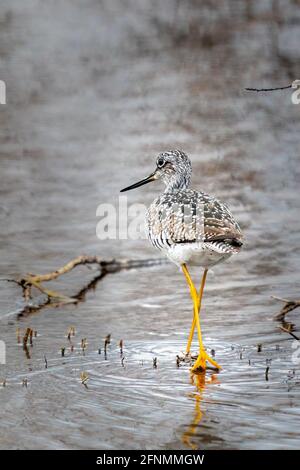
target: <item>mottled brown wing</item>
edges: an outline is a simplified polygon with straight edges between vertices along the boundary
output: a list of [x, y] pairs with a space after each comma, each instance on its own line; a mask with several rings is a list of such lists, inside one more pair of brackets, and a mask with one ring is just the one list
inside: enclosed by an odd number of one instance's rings
[[205, 215], [204, 219], [205, 237], [205, 241], [224, 241], [238, 246], [242, 246], [243, 236], [240, 227], [229, 210], [226, 205], [214, 199], [205, 204]]
[[155, 201], [150, 207], [147, 214], [148, 237], [154, 245], [160, 248], [171, 245], [175, 243], [191, 242], [201, 238], [202, 242], [204, 235], [204, 223], [201, 228], [197, 225], [196, 216], [193, 210], [193, 204], [188, 207], [183, 205], [182, 201], [174, 200], [171, 195], [167, 198], [164, 196]]
[[148, 211], [147, 216], [148, 235], [151, 242], [158, 248], [163, 248], [171, 245], [177, 243], [226, 241], [226, 243], [241, 243], [242, 237], [241, 231], [227, 207], [214, 198], [203, 193], [191, 190], [185, 190], [172, 193], [165, 193], [155, 200], [151, 205]]

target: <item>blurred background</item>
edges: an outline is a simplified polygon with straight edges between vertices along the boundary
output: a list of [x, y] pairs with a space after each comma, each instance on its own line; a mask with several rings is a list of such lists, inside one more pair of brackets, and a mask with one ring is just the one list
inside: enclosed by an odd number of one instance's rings
[[[144, 0], [64, 0], [9, 0], [0, 6], [0, 79], [7, 83], [7, 105], [0, 105], [0, 170], [1, 277], [17, 277], [27, 272], [49, 272], [81, 253], [106, 257], [146, 258], [159, 256], [145, 240], [98, 240], [96, 236], [96, 206], [107, 202], [117, 205], [120, 189], [152, 172], [159, 151], [181, 148], [193, 159], [193, 187], [213, 194], [227, 202], [246, 233], [246, 243], [242, 254], [216, 269], [209, 277], [203, 317], [204, 334], [224, 368], [217, 385], [193, 384], [186, 366], [177, 371], [174, 358], [184, 347], [191, 319], [191, 305], [184, 281], [173, 265], [109, 275], [79, 306], [43, 310], [34, 315], [17, 317], [24, 304], [18, 286], [0, 282], [0, 333], [7, 345], [7, 366], [0, 366], [0, 376], [11, 385], [1, 392], [1, 447], [36, 448], [213, 448], [296, 448], [299, 444], [299, 380], [291, 356], [291, 339], [280, 331], [272, 316], [282, 307], [269, 296], [299, 297], [300, 209], [299, 121], [300, 105], [292, 104], [290, 89], [268, 93], [246, 92], [245, 87], [264, 88], [289, 85], [299, 77], [300, 0], [223, 0]], [[69, 326], [75, 324], [80, 339], [87, 336], [90, 345], [87, 355], [69, 353], [63, 363], [59, 353]], [[15, 330], [30, 325], [40, 333], [29, 359], [16, 344]], [[159, 182], [128, 194], [129, 202], [149, 204], [162, 189]], [[64, 290], [70, 295], [89, 273], [85, 266], [64, 280]], [[113, 339], [110, 361], [96, 354], [100, 343], [109, 332]], [[116, 345], [122, 337], [127, 348], [127, 368], [121, 366]], [[82, 370], [88, 370], [91, 385], [88, 393], [78, 380]], [[266, 383], [265, 374], [266, 360], [272, 358], [277, 364]], [[257, 343], [265, 344], [263, 356], [256, 357]], [[27, 390], [19, 384], [25, 376], [31, 384]], [[152, 358], [157, 357], [161, 366], [153, 371]], [[196, 423], [200, 404], [205, 417]], [[297, 332], [297, 309], [291, 319]], [[52, 367], [44, 369], [44, 354]]]

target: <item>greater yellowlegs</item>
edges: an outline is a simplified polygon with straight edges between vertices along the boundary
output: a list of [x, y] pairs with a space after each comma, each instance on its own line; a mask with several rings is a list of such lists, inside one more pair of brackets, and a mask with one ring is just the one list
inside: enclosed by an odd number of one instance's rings
[[[172, 262], [181, 267], [189, 286], [194, 308], [193, 320], [185, 353], [190, 354], [190, 350], [195, 328], [197, 328], [199, 347], [199, 354], [192, 368], [193, 371], [206, 369], [206, 360], [216, 368], [221, 369], [218, 363], [207, 354], [203, 344], [200, 323], [200, 314], [202, 297], [208, 269], [212, 266], [225, 260], [241, 250], [243, 236], [240, 228], [227, 206], [213, 197], [202, 192], [189, 189], [192, 171], [191, 161], [184, 152], [177, 150], [160, 153], [157, 158], [155, 171], [148, 177], [128, 187], [124, 188], [121, 192], [133, 189], [158, 179], [162, 179], [166, 187], [164, 193], [154, 200], [147, 212], [146, 219], [146, 225], [149, 239], [153, 246], [162, 251]], [[199, 294], [198, 294], [187, 267], [188, 265], [204, 267], [204, 271], [201, 282]]]

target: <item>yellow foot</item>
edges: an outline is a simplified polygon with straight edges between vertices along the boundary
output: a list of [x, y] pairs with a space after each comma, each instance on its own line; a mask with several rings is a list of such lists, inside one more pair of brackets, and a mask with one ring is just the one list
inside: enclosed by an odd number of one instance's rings
[[208, 362], [215, 368], [219, 370], [223, 368], [205, 352], [207, 351], [202, 350], [199, 354], [197, 359], [194, 364], [192, 368], [191, 367], [192, 372], [194, 372], [198, 370], [202, 371], [206, 370], [206, 362]]

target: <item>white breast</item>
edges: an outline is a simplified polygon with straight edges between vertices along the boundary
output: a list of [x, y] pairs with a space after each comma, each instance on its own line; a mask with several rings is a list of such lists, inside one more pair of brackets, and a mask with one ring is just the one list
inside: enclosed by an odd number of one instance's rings
[[219, 252], [211, 248], [204, 243], [178, 243], [180, 244], [175, 244], [165, 251], [165, 253], [172, 262], [179, 266], [185, 263], [190, 266], [201, 266], [205, 268], [208, 268], [230, 257], [232, 253]]

